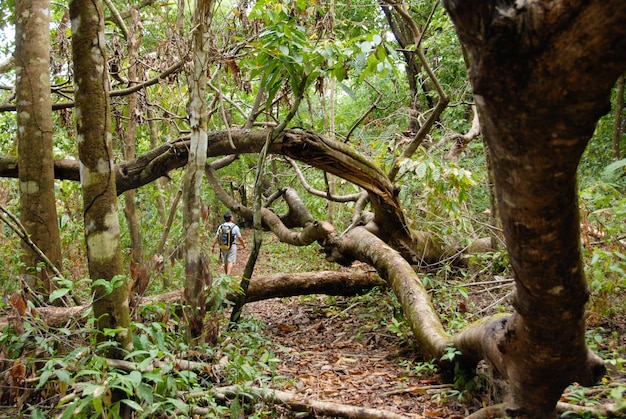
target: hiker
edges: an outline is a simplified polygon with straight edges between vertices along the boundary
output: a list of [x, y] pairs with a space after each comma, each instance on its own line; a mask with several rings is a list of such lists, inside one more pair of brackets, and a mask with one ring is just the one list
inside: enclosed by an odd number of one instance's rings
[[214, 251], [216, 244], [220, 243], [220, 249], [224, 264], [224, 270], [227, 275], [231, 274], [235, 261], [236, 263], [237, 247], [237, 240], [245, 250], [246, 245], [243, 239], [239, 227], [233, 222], [233, 215], [229, 212], [224, 214], [225, 222], [219, 226], [212, 244], [212, 251]]

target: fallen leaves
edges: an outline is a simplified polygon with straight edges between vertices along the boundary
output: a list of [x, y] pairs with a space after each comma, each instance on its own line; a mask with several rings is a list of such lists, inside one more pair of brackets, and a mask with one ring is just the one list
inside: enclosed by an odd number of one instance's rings
[[399, 363], [407, 359], [399, 355], [400, 343], [383, 328], [373, 332], [368, 336], [358, 336], [363, 329], [356, 315], [350, 317], [350, 309], [342, 310], [342, 319], [326, 317], [319, 306], [310, 306], [300, 301], [297, 306], [284, 299], [262, 301], [248, 305], [248, 309], [268, 324], [266, 332], [285, 351], [275, 373], [287, 377], [284, 390], [312, 399], [370, 408], [381, 409], [414, 418], [463, 418], [462, 408], [447, 400], [446, 406], [439, 405], [432, 395], [450, 390], [451, 386], [438, 380], [418, 378]]

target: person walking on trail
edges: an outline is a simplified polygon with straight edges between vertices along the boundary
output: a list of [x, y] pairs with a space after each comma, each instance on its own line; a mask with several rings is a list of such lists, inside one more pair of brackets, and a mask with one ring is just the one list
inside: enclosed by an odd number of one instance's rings
[[247, 246], [243, 240], [239, 227], [233, 222], [233, 215], [229, 212], [224, 214], [225, 222], [219, 226], [212, 244], [212, 251], [215, 251], [215, 246], [219, 243], [224, 265], [224, 270], [227, 275], [231, 274], [237, 255], [237, 240], [244, 250]]

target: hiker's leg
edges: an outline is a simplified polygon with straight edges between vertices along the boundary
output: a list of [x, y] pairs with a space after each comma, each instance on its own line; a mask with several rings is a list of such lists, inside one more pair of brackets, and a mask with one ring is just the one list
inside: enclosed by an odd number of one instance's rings
[[224, 266], [225, 272], [228, 275], [230, 275], [233, 269], [233, 263], [229, 262], [226, 262]]
[[236, 246], [232, 246], [231, 248], [224, 252], [224, 264], [225, 274], [230, 275], [233, 269], [235, 261], [236, 261]]

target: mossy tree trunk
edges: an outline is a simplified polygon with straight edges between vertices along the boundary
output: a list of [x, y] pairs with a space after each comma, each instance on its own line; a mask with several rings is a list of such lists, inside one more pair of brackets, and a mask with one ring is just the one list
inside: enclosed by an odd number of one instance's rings
[[76, 119], [80, 165], [80, 178], [82, 187], [84, 219], [89, 274], [94, 281], [103, 280], [108, 281], [110, 286], [99, 285], [94, 287], [93, 309], [100, 340], [105, 340], [104, 329], [116, 329], [115, 338], [119, 346], [108, 350], [109, 357], [121, 357], [124, 349], [130, 349], [131, 344], [129, 308], [127, 284], [124, 275], [120, 243], [120, 231], [112, 146], [109, 99], [108, 91], [109, 86], [105, 48], [103, 11], [101, 0], [71, 0], [70, 8], [75, 86]]
[[[52, 134], [52, 102], [50, 94], [49, 64], [50, 48], [49, 22], [50, 18], [50, 0], [18, 0], [15, 5], [16, 9], [16, 70], [17, 118], [18, 128], [17, 132], [20, 194], [20, 219], [31, 239], [57, 268], [61, 269], [62, 259], [60, 238], [54, 189], [54, 164]], [[41, 261], [40, 257], [31, 249], [23, 243], [24, 254], [23, 259], [26, 270], [38, 278], [40, 284], [35, 290], [49, 296], [53, 286], [50, 268], [42, 264], [40, 271], [36, 269]]]

